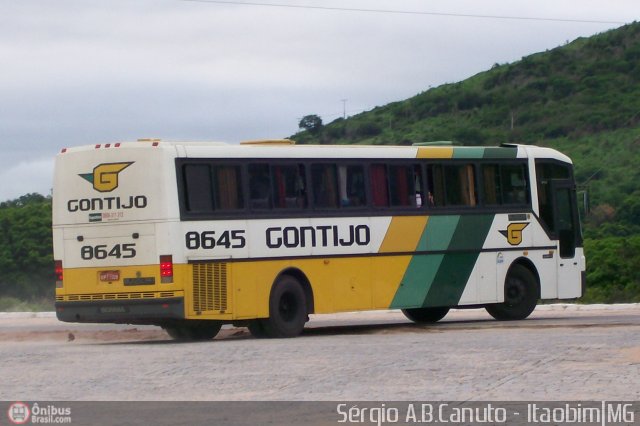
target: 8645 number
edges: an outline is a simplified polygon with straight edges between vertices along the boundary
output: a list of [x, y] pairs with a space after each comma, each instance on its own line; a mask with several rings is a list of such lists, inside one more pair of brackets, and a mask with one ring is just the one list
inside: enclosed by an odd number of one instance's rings
[[185, 241], [187, 249], [212, 249], [216, 247], [223, 247], [227, 249], [232, 248], [243, 248], [246, 244], [246, 240], [244, 235], [245, 231], [243, 230], [227, 230], [218, 235], [213, 231], [196, 232], [194, 231], [185, 233]]
[[127, 244], [117, 244], [111, 247], [107, 245], [85, 246], [81, 246], [81, 256], [83, 260], [91, 260], [96, 259], [101, 260], [110, 257], [119, 259], [122, 258], [132, 258], [136, 256], [136, 251], [134, 242]]

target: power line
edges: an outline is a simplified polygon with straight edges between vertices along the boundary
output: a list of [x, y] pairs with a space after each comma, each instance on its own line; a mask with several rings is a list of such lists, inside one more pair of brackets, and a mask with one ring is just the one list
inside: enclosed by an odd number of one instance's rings
[[421, 15], [447, 17], [487, 19], [516, 20], [541, 21], [571, 23], [604, 24], [615, 24], [620, 25], [626, 23], [621, 21], [592, 20], [582, 19], [556, 18], [513, 16], [448, 13], [439, 12], [378, 9], [352, 8], [320, 6], [299, 5], [276, 3], [249, 2], [241, 1], [206, 0], [179, 0], [179, 1], [187, 2], [235, 5], [240, 6], [253, 6], [282, 8], [305, 9], [331, 11], [377, 13], [411, 15]]

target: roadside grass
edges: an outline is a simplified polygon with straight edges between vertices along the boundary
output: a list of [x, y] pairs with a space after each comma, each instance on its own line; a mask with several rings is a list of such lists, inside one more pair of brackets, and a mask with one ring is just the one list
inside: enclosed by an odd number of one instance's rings
[[0, 312], [33, 312], [54, 311], [54, 301], [46, 298], [28, 300], [23, 300], [13, 297], [2, 296], [0, 299]]

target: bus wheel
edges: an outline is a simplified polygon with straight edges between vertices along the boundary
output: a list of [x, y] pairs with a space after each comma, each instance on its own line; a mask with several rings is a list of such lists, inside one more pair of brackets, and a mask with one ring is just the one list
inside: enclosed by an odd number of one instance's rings
[[488, 305], [485, 308], [490, 315], [498, 320], [521, 320], [526, 318], [532, 313], [536, 306], [539, 296], [539, 291], [537, 281], [532, 272], [527, 268], [518, 264], [510, 266], [505, 282], [504, 293], [504, 303]]
[[185, 341], [203, 341], [212, 339], [217, 335], [221, 328], [222, 324], [218, 322], [210, 321], [205, 321], [192, 324], [189, 323], [176, 325], [164, 326], [163, 327], [170, 337], [176, 340]]
[[301, 333], [308, 318], [306, 306], [306, 299], [302, 287], [297, 279], [289, 275], [282, 275], [275, 284], [271, 292], [269, 307], [270, 316], [266, 319], [259, 320], [267, 337], [278, 338], [282, 338], [295, 337]]
[[450, 308], [448, 307], [428, 307], [426, 308], [418, 308], [402, 309], [402, 313], [410, 320], [416, 323], [433, 323], [437, 322], [446, 316]]
[[248, 325], [248, 329], [252, 336], [256, 338], [263, 338], [268, 337], [265, 330], [263, 326], [263, 320], [258, 319], [256, 320], [250, 321]]

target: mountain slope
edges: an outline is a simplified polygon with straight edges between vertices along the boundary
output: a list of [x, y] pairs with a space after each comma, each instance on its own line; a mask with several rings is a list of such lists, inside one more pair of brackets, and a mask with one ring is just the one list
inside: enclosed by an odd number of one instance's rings
[[405, 144], [430, 140], [453, 140], [472, 145], [491, 144], [507, 141], [533, 143], [565, 136], [576, 138], [604, 131], [637, 126], [640, 122], [640, 23], [635, 23], [586, 39], [582, 38], [562, 47], [529, 56], [513, 64], [495, 66], [491, 69], [459, 83], [443, 85], [403, 101], [389, 104], [349, 118], [336, 120], [328, 125], [317, 136], [303, 131], [292, 138], [300, 143], [342, 143]]
[[[564, 46], [526, 57], [513, 64], [499, 65], [459, 83], [449, 84], [428, 90], [404, 101], [392, 103], [352, 117], [333, 121], [314, 134], [304, 131], [290, 137], [300, 143], [349, 144], [394, 144], [401, 145], [434, 140], [450, 140], [467, 145], [497, 145], [503, 142], [527, 143], [557, 148], [571, 156], [576, 164], [576, 181], [588, 191], [592, 207], [600, 223], [615, 218], [617, 210], [632, 202], [628, 199], [640, 186], [640, 65], [640, 23], [634, 23], [588, 38], [580, 38]], [[640, 225], [640, 216], [633, 218], [623, 215], [618, 217], [629, 225]]]

